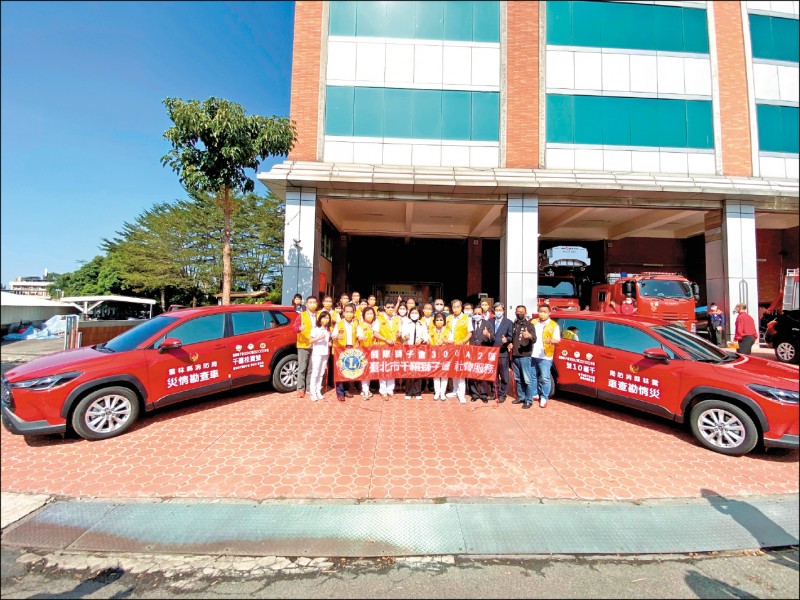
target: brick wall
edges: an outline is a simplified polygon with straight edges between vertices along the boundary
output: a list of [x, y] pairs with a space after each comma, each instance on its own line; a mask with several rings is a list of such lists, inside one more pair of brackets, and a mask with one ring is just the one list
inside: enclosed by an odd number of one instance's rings
[[508, 2], [507, 7], [507, 39], [506, 62], [507, 84], [506, 113], [506, 168], [537, 168], [539, 159], [539, 2]]
[[750, 124], [743, 29], [740, 2], [713, 2], [719, 80], [723, 175], [752, 176], [752, 164]]
[[140, 320], [131, 320], [129, 321], [80, 321], [78, 325], [78, 331], [82, 334], [80, 346], [85, 347], [90, 346], [108, 341], [126, 331], [144, 322]]
[[295, 20], [292, 75], [290, 116], [297, 128], [297, 140], [293, 149], [289, 155], [289, 160], [317, 161], [318, 113], [320, 85], [320, 62], [321, 58], [323, 2], [299, 1], [295, 3]]

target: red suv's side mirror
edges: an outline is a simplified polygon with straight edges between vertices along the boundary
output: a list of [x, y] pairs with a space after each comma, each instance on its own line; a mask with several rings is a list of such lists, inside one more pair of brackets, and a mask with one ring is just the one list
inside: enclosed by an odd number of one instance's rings
[[649, 359], [661, 361], [668, 363], [670, 358], [668, 354], [661, 348], [652, 348], [646, 349], [643, 353], [644, 357]]
[[159, 346], [158, 351], [159, 353], [163, 353], [169, 350], [177, 349], [182, 347], [182, 341], [176, 338], [165, 338], [161, 345]]

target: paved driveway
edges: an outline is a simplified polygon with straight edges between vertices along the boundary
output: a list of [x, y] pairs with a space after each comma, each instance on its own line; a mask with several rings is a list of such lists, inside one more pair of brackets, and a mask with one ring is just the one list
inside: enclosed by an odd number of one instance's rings
[[326, 401], [313, 403], [306, 399], [254, 389], [187, 403], [145, 415], [128, 434], [101, 442], [56, 437], [24, 438], [2, 431], [1, 490], [98, 497], [344, 498], [403, 499], [455, 497], [499, 497], [596, 499], [637, 499], [667, 497], [699, 497], [710, 493], [738, 496], [799, 492], [798, 451], [760, 450], [743, 458], [726, 457], [701, 448], [683, 426], [618, 408], [576, 398], [552, 400], [546, 409], [523, 410], [512, 404], [435, 402], [429, 393], [420, 402], [396, 396], [389, 401], [352, 399], [339, 404], [329, 391]]

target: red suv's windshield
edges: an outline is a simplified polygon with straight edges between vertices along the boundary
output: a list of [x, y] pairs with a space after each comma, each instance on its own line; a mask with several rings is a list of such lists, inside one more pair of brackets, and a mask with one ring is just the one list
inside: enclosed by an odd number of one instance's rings
[[679, 326], [671, 324], [653, 327], [653, 331], [661, 335], [686, 353], [694, 360], [701, 362], [712, 362], [716, 363], [728, 361], [737, 356], [733, 353], [727, 352], [702, 338], [687, 331]]

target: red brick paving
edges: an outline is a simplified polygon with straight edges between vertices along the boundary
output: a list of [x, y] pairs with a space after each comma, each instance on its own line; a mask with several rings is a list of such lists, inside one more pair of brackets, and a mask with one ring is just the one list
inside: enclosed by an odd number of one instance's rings
[[760, 450], [741, 459], [728, 457], [701, 448], [682, 426], [588, 400], [552, 400], [546, 409], [534, 408], [524, 411], [512, 404], [435, 402], [428, 393], [421, 402], [402, 398], [361, 400], [359, 396], [339, 404], [329, 391], [326, 401], [314, 403], [293, 396], [253, 391], [182, 404], [148, 414], [127, 434], [101, 443], [51, 437], [25, 439], [2, 430], [1, 487], [3, 491], [57, 494], [76, 497], [108, 497], [349, 498], [525, 497], [534, 498], [631, 499], [662, 497], [699, 497], [706, 490], [727, 496], [762, 495], [799, 492], [798, 451]]

